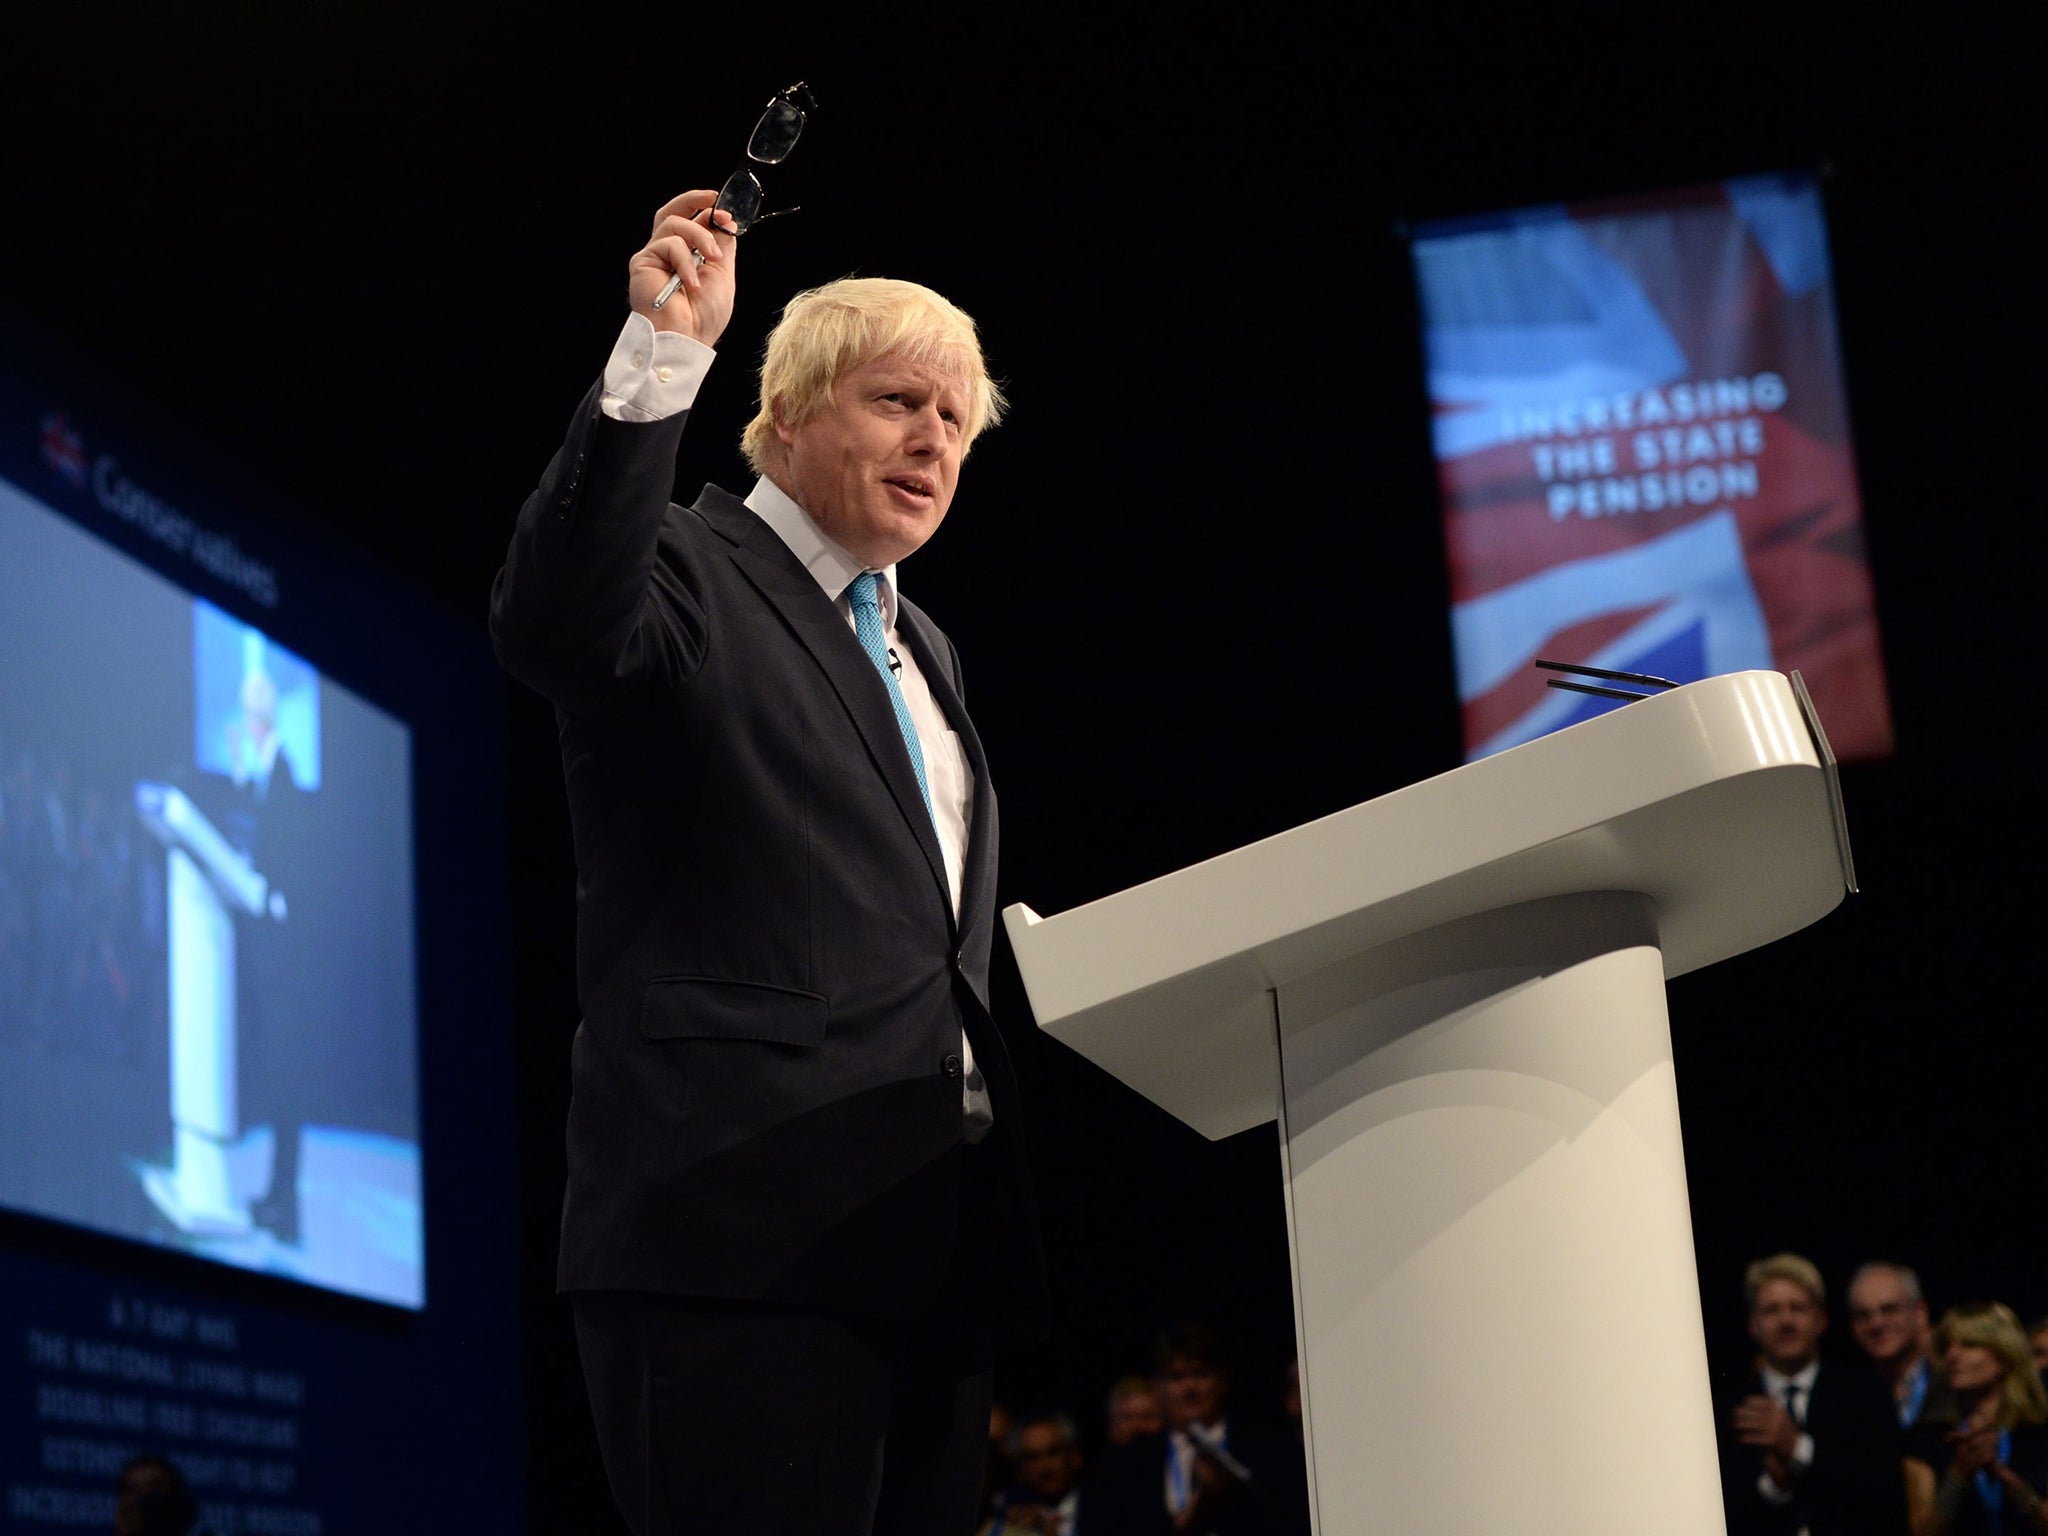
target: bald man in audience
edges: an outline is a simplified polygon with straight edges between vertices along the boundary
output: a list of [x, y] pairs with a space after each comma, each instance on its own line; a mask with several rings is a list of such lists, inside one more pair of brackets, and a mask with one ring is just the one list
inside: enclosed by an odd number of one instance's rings
[[1917, 1273], [1904, 1265], [1880, 1261], [1863, 1264], [1853, 1275], [1847, 1290], [1851, 1335], [1893, 1398], [1902, 1429], [1926, 1421], [1953, 1420], [1957, 1407], [1944, 1373], [1929, 1353], [1930, 1321]]

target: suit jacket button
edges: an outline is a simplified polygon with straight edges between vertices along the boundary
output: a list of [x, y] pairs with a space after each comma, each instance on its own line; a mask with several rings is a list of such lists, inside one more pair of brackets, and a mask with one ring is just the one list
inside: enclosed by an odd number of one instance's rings
[[942, 1067], [945, 1077], [958, 1079], [962, 1073], [962, 1062], [960, 1056], [949, 1053], [944, 1058]]

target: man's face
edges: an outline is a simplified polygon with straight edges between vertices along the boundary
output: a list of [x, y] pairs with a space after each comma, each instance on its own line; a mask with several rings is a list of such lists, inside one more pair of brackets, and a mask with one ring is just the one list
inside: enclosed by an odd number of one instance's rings
[[1789, 1279], [1772, 1278], [1760, 1287], [1750, 1314], [1749, 1331], [1768, 1364], [1783, 1375], [1795, 1374], [1817, 1357], [1819, 1341], [1826, 1324], [1825, 1313], [1804, 1287]]
[[1158, 1379], [1168, 1424], [1177, 1429], [1191, 1423], [1210, 1424], [1222, 1416], [1227, 1386], [1227, 1376], [1213, 1365], [1184, 1357], [1169, 1362]]
[[1112, 1445], [1123, 1445], [1142, 1435], [1161, 1433], [1165, 1427], [1164, 1409], [1159, 1396], [1149, 1389], [1120, 1392], [1112, 1404], [1107, 1427], [1107, 1438]]
[[1894, 1271], [1874, 1270], [1860, 1277], [1849, 1289], [1848, 1304], [1852, 1334], [1859, 1347], [1874, 1361], [1885, 1365], [1915, 1356], [1920, 1349], [1927, 1319], [1924, 1303], [1912, 1301], [1902, 1280]]
[[833, 399], [800, 426], [777, 425], [777, 434], [787, 451], [785, 490], [806, 509], [826, 535], [871, 568], [880, 569], [913, 553], [933, 535], [951, 505], [963, 452], [969, 389], [963, 379], [930, 365], [887, 354], [852, 369], [836, 382]]
[[1055, 1505], [1072, 1490], [1079, 1477], [1081, 1460], [1078, 1448], [1068, 1443], [1057, 1425], [1049, 1423], [1026, 1424], [1016, 1437], [1015, 1458], [1019, 1479], [1038, 1502]]

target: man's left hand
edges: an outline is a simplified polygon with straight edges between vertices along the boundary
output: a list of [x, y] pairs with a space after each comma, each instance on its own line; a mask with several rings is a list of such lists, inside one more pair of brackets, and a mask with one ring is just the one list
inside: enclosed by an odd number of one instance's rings
[[1732, 1420], [1739, 1442], [1775, 1454], [1789, 1464], [1797, 1445], [1800, 1433], [1797, 1425], [1781, 1402], [1762, 1394], [1754, 1394], [1742, 1400], [1733, 1411]]

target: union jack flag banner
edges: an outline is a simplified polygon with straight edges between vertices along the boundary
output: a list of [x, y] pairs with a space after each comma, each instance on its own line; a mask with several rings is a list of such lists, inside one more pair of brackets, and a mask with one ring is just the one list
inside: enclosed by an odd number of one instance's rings
[[1451, 578], [1453, 636], [1468, 761], [1619, 706], [1614, 701], [1546, 688], [1536, 657], [1688, 681], [1750, 668], [1802, 671], [1839, 757], [1886, 756], [1893, 743], [1839, 358], [1820, 190], [1810, 175], [1759, 176], [1597, 205], [1548, 206], [1422, 226], [1413, 237]]

